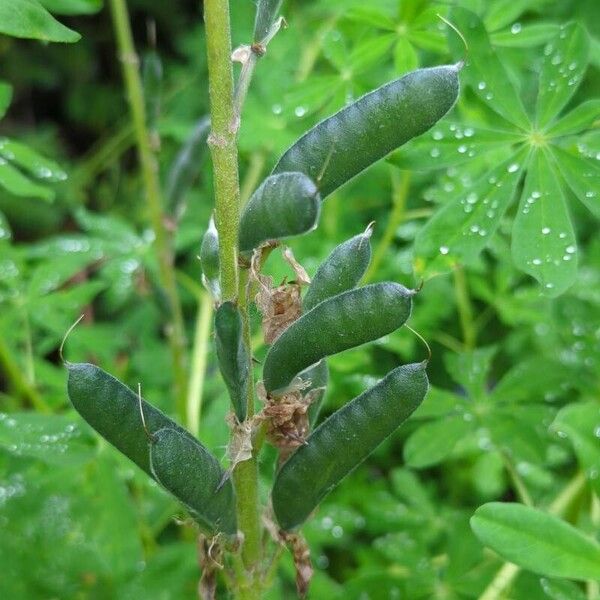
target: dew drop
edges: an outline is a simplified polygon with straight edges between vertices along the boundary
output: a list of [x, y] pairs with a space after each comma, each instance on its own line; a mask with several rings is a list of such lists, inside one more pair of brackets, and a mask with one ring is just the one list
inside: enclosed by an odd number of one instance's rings
[[478, 84], [478, 88], [479, 90], [483, 90], [485, 89], [487, 85], [485, 81], [480, 81]]
[[544, 227], [541, 229], [541, 233], [544, 235], [548, 235], [551, 231], [552, 230], [548, 227]]
[[511, 26], [511, 33], [515, 35], [521, 32], [522, 27], [520, 23], [516, 22]]
[[442, 255], [447, 255], [449, 252], [449, 248], [446, 246], [440, 246], [439, 251]]
[[280, 115], [282, 112], [282, 108], [281, 104], [275, 104], [272, 106], [272, 110], [273, 114], [278, 115]]
[[442, 140], [444, 136], [442, 132], [438, 130], [437, 130], [433, 132], [432, 137], [433, 139], [437, 141]]
[[508, 172], [511, 173], [518, 171], [519, 167], [520, 166], [516, 163], [512, 163], [507, 169]]
[[303, 117], [306, 113], [307, 111], [305, 107], [301, 106], [297, 106], [294, 111], [295, 115], [300, 118], [301, 117]]
[[573, 254], [576, 252], [576, 248], [574, 245], [570, 245], [565, 248], [567, 249], [565, 249], [568, 254]]
[[440, 149], [435, 147], [430, 150], [430, 156], [434, 158], [436, 158], [440, 156]]

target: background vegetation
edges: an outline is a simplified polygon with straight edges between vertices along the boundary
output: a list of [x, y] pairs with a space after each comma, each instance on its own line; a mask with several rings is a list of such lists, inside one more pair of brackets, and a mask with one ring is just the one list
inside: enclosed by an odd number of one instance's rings
[[[526, 570], [515, 572], [497, 594], [488, 587], [504, 563], [480, 543], [469, 526], [469, 517], [484, 502], [518, 500], [554, 510], [592, 536], [600, 535], [600, 307], [599, 174], [600, 4], [594, 1], [466, 0], [455, 3], [480, 15], [491, 39], [462, 22], [471, 53], [459, 103], [441, 125], [333, 194], [324, 205], [319, 230], [291, 242], [295, 255], [310, 274], [335, 245], [375, 223], [369, 281], [386, 279], [414, 286], [426, 278], [410, 322], [432, 345], [431, 392], [415, 416], [335, 491], [305, 528], [316, 565], [313, 598], [473, 598], [556, 599], [599, 598], [598, 584], [547, 579]], [[69, 337], [66, 357], [98, 363], [167, 412], [177, 414], [169, 348], [165, 335], [165, 292], [160, 282], [149, 208], [144, 199], [110, 15], [100, 0], [43, 0], [60, 21], [82, 35], [76, 44], [67, 46], [11, 37], [4, 11], [10, 2], [0, 2], [3, 34], [0, 38], [0, 128], [0, 562], [2, 598], [195, 598], [198, 575], [194, 530], [177, 504], [86, 426], [69, 406], [58, 348], [66, 331], [82, 312], [85, 320]], [[367, 91], [413, 68], [459, 60], [464, 51], [458, 39], [435, 14], [448, 15], [450, 5], [416, 0], [286, 0], [282, 11], [290, 26], [275, 37], [257, 68], [243, 114], [240, 138], [242, 195], [247, 198], [289, 144], [315, 122]], [[165, 187], [178, 152], [209, 108], [201, 6], [196, 2], [129, 1], [136, 45], [148, 63], [156, 52], [162, 61], [162, 84], [146, 79], [154, 142]], [[182, 300], [191, 372], [181, 417], [219, 457], [225, 454], [228, 402], [210, 339], [211, 302], [200, 284], [199, 245], [213, 208], [211, 170], [206, 151], [191, 158], [198, 169], [190, 189], [169, 209], [177, 250], [177, 281]], [[423, 354], [419, 341], [404, 328], [372, 345], [333, 358], [324, 413], [339, 407], [393, 367]], [[251, 41], [255, 5], [249, 0], [231, 2], [234, 46]], [[541, 144], [526, 125], [530, 118], [554, 135], [546, 163], [530, 162], [524, 179], [526, 153]], [[557, 81], [543, 76], [553, 64], [558, 71], [565, 116], [581, 105], [570, 121], [556, 121], [551, 101], [536, 100]], [[286, 558], [269, 598], [288, 598], [293, 591], [292, 562]], [[267, 267], [277, 280], [290, 273], [272, 260]], [[265, 460], [260, 471], [270, 481], [273, 460]], [[502, 176], [508, 199], [494, 189]], [[522, 217], [526, 209], [537, 216], [534, 224]], [[473, 211], [478, 220], [456, 216]]]

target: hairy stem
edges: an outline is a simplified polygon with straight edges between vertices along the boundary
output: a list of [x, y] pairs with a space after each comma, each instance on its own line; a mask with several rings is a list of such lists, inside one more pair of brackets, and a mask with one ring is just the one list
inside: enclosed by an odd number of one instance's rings
[[110, 5], [120, 58], [122, 65], [128, 100], [135, 136], [147, 203], [154, 235], [159, 269], [160, 284], [163, 288], [169, 307], [170, 321], [167, 331], [172, 357], [174, 380], [174, 389], [179, 418], [185, 423], [186, 414], [186, 376], [185, 359], [186, 347], [184, 322], [176, 284], [173, 252], [163, 216], [162, 197], [156, 158], [152, 150], [151, 142], [147, 126], [142, 84], [139, 69], [139, 60], [135, 51], [126, 0], [111, 0]]
[[[220, 281], [223, 300], [239, 300], [243, 318], [247, 324], [247, 312], [245, 304], [245, 275], [240, 279], [238, 271], [238, 232], [240, 213], [240, 199], [236, 129], [237, 125], [234, 104], [229, 8], [228, 0], [204, 0], [204, 12], [207, 46], [211, 124], [212, 130], [208, 141], [213, 162], [215, 205], [215, 221], [219, 236]], [[244, 565], [249, 575], [249, 585], [240, 586], [240, 598], [258, 598], [260, 585], [258, 567], [261, 559], [260, 526], [258, 499], [258, 473], [256, 457], [237, 464], [232, 475], [236, 491], [238, 526], [243, 536], [241, 553]], [[249, 385], [248, 416], [253, 415], [253, 385]], [[248, 344], [248, 335], [244, 337]]]

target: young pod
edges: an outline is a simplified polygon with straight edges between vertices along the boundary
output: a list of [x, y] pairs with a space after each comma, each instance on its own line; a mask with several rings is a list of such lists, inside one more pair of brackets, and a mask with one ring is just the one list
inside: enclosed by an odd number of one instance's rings
[[370, 285], [348, 291], [323, 301], [292, 323], [272, 345], [265, 359], [263, 373], [263, 383], [268, 394], [277, 395], [283, 392], [299, 373], [326, 357], [377, 339], [399, 328], [410, 316], [413, 292], [398, 283], [385, 282]]
[[370, 226], [366, 231], [344, 242], [336, 247], [319, 267], [303, 300], [303, 307], [304, 311], [310, 310], [323, 300], [353, 288], [357, 286], [369, 266], [371, 255], [370, 239], [372, 231]]
[[185, 506], [207, 534], [213, 535], [218, 532], [234, 535], [236, 528], [235, 496], [231, 479], [227, 476], [216, 458], [210, 453], [195, 439], [172, 428], [165, 428], [153, 433], [150, 448], [150, 466], [155, 479], [159, 483]]
[[278, 522], [283, 530], [290, 530], [302, 524], [325, 496], [348, 474], [354, 469], [383, 441], [400, 426], [421, 403], [428, 389], [428, 382], [426, 374], [426, 363], [404, 365], [393, 370], [377, 384], [341, 408], [321, 424], [283, 465], [276, 477], [272, 492], [273, 507]]
[[315, 181], [323, 198], [404, 143], [428, 130], [452, 108], [458, 96], [460, 64], [415, 70], [369, 93], [317, 124], [285, 152], [272, 172], [301, 171]]
[[239, 233], [239, 247], [241, 252], [250, 253], [262, 243], [271, 240], [277, 240], [305, 233], [315, 228], [317, 224], [320, 210], [320, 198], [317, 188], [311, 179], [302, 173], [288, 172], [267, 177], [247, 203], [241, 215]]
[[200, 257], [202, 273], [202, 280], [204, 285], [211, 294], [214, 300], [218, 300], [220, 296], [219, 247], [219, 242], [218, 233], [213, 218], [211, 217], [208, 228], [203, 237], [201, 244]]
[[215, 338], [216, 350], [220, 371], [227, 387], [234, 411], [240, 423], [245, 419], [249, 376], [249, 357], [243, 342], [243, 329], [241, 315], [234, 303], [228, 301], [221, 304], [215, 314]]

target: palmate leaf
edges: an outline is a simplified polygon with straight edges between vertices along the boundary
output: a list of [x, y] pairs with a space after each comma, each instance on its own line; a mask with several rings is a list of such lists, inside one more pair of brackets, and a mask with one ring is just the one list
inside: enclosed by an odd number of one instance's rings
[[[474, 13], [458, 8], [453, 10], [452, 17], [464, 33], [471, 50], [462, 78], [484, 104], [502, 119], [485, 126], [448, 121], [438, 124], [431, 134], [413, 141], [391, 156], [390, 161], [401, 168], [424, 170], [459, 166], [462, 170], [484, 164], [489, 154], [509, 157], [506, 165], [517, 170], [514, 178], [500, 177], [501, 167], [497, 167], [471, 184], [461, 185], [461, 191], [439, 194], [444, 205], [422, 229], [416, 237], [414, 265], [416, 273], [426, 278], [451, 270], [455, 265], [472, 261], [485, 248], [507, 210], [522, 176], [526, 175], [526, 188], [516, 215], [512, 236], [512, 249], [515, 265], [539, 281], [545, 294], [555, 296], [565, 291], [574, 281], [577, 273], [576, 243], [563, 189], [567, 185], [578, 199], [596, 216], [600, 216], [600, 169], [594, 160], [571, 152], [564, 148], [565, 140], [572, 147], [574, 138], [565, 138], [587, 130], [600, 118], [600, 102], [592, 99], [573, 109], [561, 119], [559, 113], [569, 101], [582, 80], [588, 63], [589, 45], [585, 31], [575, 22], [558, 28], [558, 34], [546, 45], [539, 78], [538, 113], [533, 120], [529, 118], [508, 75], [490, 43], [482, 23]], [[454, 52], [459, 55], [464, 51], [455, 40], [449, 39]], [[532, 173], [528, 174], [530, 155], [536, 158], [531, 164]], [[510, 187], [497, 185], [511, 179]]]
[[562, 190], [545, 153], [537, 150], [531, 160], [513, 229], [512, 244], [513, 259], [518, 267], [538, 280], [549, 296], [559, 295], [572, 285], [577, 273], [577, 249], [575, 236]]
[[100, 11], [103, 5], [103, 0], [39, 0], [40, 3], [48, 10], [55, 14], [66, 15], [83, 15], [94, 14]]

